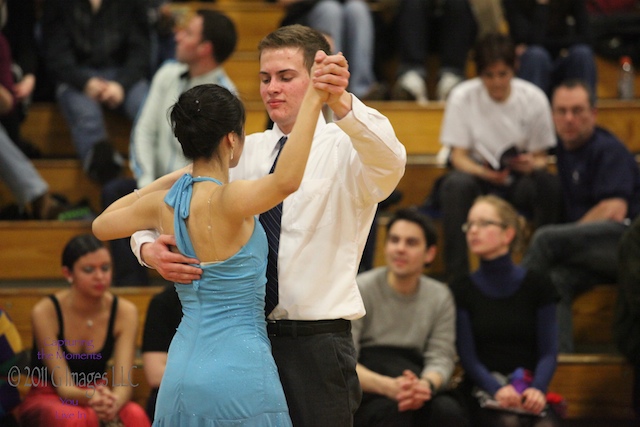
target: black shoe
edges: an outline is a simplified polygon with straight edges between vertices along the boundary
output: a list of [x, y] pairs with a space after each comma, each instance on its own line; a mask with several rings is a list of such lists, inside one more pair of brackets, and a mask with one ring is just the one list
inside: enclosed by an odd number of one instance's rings
[[124, 163], [124, 159], [121, 154], [117, 152], [109, 142], [102, 141], [95, 144], [84, 163], [84, 169], [90, 179], [94, 180], [101, 185], [117, 177], [123, 169]]

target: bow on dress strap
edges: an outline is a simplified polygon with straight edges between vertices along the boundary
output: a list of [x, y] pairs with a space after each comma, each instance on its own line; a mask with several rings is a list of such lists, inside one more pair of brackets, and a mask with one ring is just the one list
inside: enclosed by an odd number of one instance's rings
[[[171, 188], [165, 197], [164, 201], [174, 209], [174, 230], [177, 246], [179, 251], [186, 256], [195, 258], [195, 251], [189, 237], [188, 231], [186, 225], [186, 220], [189, 216], [190, 212], [190, 206], [193, 190], [193, 183], [203, 181], [212, 181], [220, 185], [220, 181], [207, 177], [193, 177], [189, 174], [185, 174], [179, 178]], [[199, 287], [199, 281], [194, 279], [193, 286], [196, 291]]]

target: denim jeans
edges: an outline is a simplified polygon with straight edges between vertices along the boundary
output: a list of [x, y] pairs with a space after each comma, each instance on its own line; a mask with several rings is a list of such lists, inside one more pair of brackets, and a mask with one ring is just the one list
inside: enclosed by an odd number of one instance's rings
[[560, 296], [558, 307], [559, 337], [559, 352], [570, 353], [574, 351], [572, 320], [572, 303], [576, 296], [599, 283], [617, 283], [618, 244], [628, 226], [614, 221], [598, 221], [587, 223], [573, 223], [544, 226], [535, 232], [522, 262], [523, 266], [549, 274]]
[[528, 81], [539, 87], [549, 96], [556, 85], [567, 79], [579, 79], [584, 81], [591, 89], [595, 93], [597, 78], [597, 72], [595, 62], [595, 55], [589, 46], [582, 44], [578, 44], [568, 48], [568, 54], [554, 59], [545, 48], [539, 45], [530, 45], [520, 58], [520, 66], [518, 70], [518, 77]]
[[48, 190], [48, 185], [42, 178], [32, 163], [14, 143], [9, 138], [4, 128], [0, 126], [0, 178], [10, 190], [16, 199], [19, 205], [23, 206], [32, 202], [39, 197], [44, 195]]
[[[57, 86], [56, 91], [57, 100], [63, 114], [70, 128], [73, 142], [80, 159], [84, 161], [95, 144], [108, 139], [103, 110], [101, 104], [85, 95], [83, 91], [63, 83]], [[126, 91], [123, 103], [116, 111], [125, 115], [133, 122], [148, 92], [149, 84], [146, 80], [140, 80]], [[110, 68], [99, 70], [88, 70], [93, 77], [101, 77], [112, 81], [117, 74], [118, 68]]]
[[332, 36], [334, 43], [335, 52], [343, 52], [349, 63], [349, 69], [351, 74], [349, 90], [358, 97], [365, 95], [375, 81], [373, 69], [374, 49], [374, 27], [371, 12], [366, 2], [362, 0], [347, 0], [343, 3], [335, 0], [321, 0], [309, 12], [305, 18], [306, 25]]

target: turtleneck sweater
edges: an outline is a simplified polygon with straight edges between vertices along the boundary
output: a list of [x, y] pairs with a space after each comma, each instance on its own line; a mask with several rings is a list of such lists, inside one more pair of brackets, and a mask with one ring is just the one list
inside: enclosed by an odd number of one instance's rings
[[474, 384], [493, 395], [502, 387], [491, 372], [499, 372], [504, 375], [509, 375], [520, 366], [533, 371], [532, 387], [545, 392], [556, 368], [557, 358], [557, 326], [555, 310], [557, 295], [551, 282], [546, 276], [532, 272], [514, 264], [509, 254], [490, 260], [482, 260], [479, 269], [471, 274], [453, 282], [451, 286], [456, 299], [457, 311], [457, 349], [465, 373]]

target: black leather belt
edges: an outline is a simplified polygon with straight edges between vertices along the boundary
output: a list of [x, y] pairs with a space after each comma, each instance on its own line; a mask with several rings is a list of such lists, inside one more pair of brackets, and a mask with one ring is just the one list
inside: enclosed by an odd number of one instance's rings
[[338, 319], [334, 320], [303, 321], [287, 320], [279, 320], [275, 321], [267, 320], [267, 331], [269, 336], [287, 336], [291, 337], [304, 336], [309, 336], [319, 334], [345, 332], [350, 330], [351, 321], [343, 319]]

